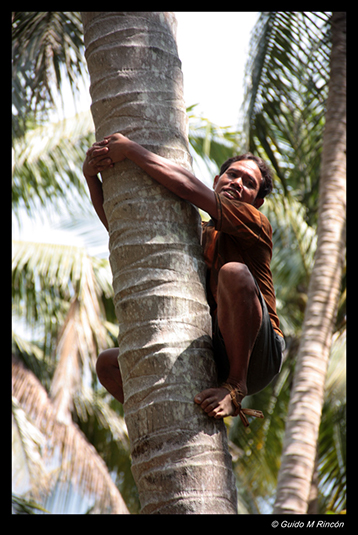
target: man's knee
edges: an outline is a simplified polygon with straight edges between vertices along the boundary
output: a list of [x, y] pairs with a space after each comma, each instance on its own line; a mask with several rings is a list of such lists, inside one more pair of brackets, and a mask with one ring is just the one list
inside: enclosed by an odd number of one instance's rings
[[229, 262], [222, 266], [219, 272], [218, 285], [223, 289], [228, 289], [231, 293], [238, 292], [252, 292], [256, 293], [256, 287], [254, 279], [250, 271], [246, 265], [242, 263], [236, 262]]
[[100, 377], [105, 375], [114, 368], [119, 368], [118, 363], [118, 349], [112, 348], [114, 349], [107, 349], [100, 353], [97, 359], [96, 366], [96, 371], [98, 376]]
[[102, 353], [99, 354], [96, 363], [96, 372], [98, 376], [98, 377], [102, 377], [104, 373], [106, 368], [106, 364], [107, 360], [106, 356], [103, 351]]

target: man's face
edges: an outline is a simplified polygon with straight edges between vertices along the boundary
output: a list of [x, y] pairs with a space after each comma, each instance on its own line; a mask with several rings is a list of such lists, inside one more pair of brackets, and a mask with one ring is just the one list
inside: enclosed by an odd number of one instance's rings
[[263, 179], [262, 178], [260, 170], [255, 162], [251, 160], [240, 160], [242, 161], [233, 162], [225, 172], [220, 176], [217, 175], [214, 180], [214, 191], [217, 193], [221, 193], [231, 199], [236, 199], [249, 204], [253, 205], [257, 208], [263, 204], [264, 200], [256, 197], [258, 193]]

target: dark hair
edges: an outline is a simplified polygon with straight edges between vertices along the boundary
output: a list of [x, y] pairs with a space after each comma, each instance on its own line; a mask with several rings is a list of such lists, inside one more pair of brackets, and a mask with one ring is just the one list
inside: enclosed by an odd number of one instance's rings
[[242, 155], [236, 156], [229, 159], [222, 164], [220, 170], [220, 176], [229, 168], [231, 164], [237, 161], [246, 160], [253, 160], [257, 165], [260, 170], [263, 180], [263, 182], [260, 187], [259, 191], [257, 195], [258, 198], [263, 198], [271, 192], [273, 188], [273, 182], [272, 173], [270, 169], [267, 165], [262, 159], [249, 152]]

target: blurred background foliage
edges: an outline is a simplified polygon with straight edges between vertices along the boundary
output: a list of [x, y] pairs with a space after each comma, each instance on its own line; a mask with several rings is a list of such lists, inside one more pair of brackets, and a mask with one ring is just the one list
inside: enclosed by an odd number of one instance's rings
[[[81, 18], [78, 12], [12, 12], [13, 36], [13, 211], [16, 224], [21, 228], [27, 221], [40, 218], [47, 227], [68, 231], [81, 245], [43, 243], [35, 234], [32, 241], [14, 240], [12, 268], [13, 324], [13, 512], [17, 514], [139, 512], [138, 496], [131, 472], [128, 438], [121, 405], [105, 391], [96, 378], [95, 363], [99, 350], [116, 345], [117, 327], [112, 298], [111, 275], [106, 253], [108, 237], [91, 208], [82, 173], [82, 163], [87, 149], [94, 141], [94, 128], [89, 112], [55, 122], [49, 118], [67, 79], [75, 97], [79, 79], [86, 76]], [[329, 80], [330, 12], [261, 12], [253, 31], [245, 79], [246, 94], [239, 130], [217, 126], [205, 117], [195, 115], [195, 104], [188, 108], [190, 144], [196, 173], [205, 167], [214, 177], [223, 161], [235, 154], [250, 150], [267, 160], [274, 170], [275, 188], [262, 207], [273, 228], [274, 253], [271, 265], [277, 297], [277, 307], [287, 345], [282, 372], [276, 382], [246, 402], [265, 409], [265, 421], [255, 421], [245, 430], [236, 419], [226, 419], [239, 493], [239, 512], [253, 514], [270, 513], [274, 497], [291, 386], [316, 243], [318, 185], [326, 100]], [[310, 512], [339, 512], [345, 509], [346, 458], [345, 408], [346, 288], [344, 271], [341, 296], [331, 351]], [[61, 218], [53, 219], [53, 213], [61, 213]]]

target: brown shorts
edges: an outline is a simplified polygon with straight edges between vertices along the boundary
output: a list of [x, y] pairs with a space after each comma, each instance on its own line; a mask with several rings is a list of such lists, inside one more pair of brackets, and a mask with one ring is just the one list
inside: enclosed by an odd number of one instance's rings
[[[274, 331], [269, 315], [265, 301], [255, 280], [258, 291], [258, 295], [262, 309], [262, 323], [253, 348], [250, 358], [247, 379], [248, 396], [254, 394], [262, 390], [277, 376], [281, 369], [282, 361], [282, 354], [285, 347], [285, 343], [284, 338]], [[213, 327], [213, 347], [219, 382], [225, 382], [229, 374], [230, 366], [223, 338], [218, 325], [217, 315]]]

